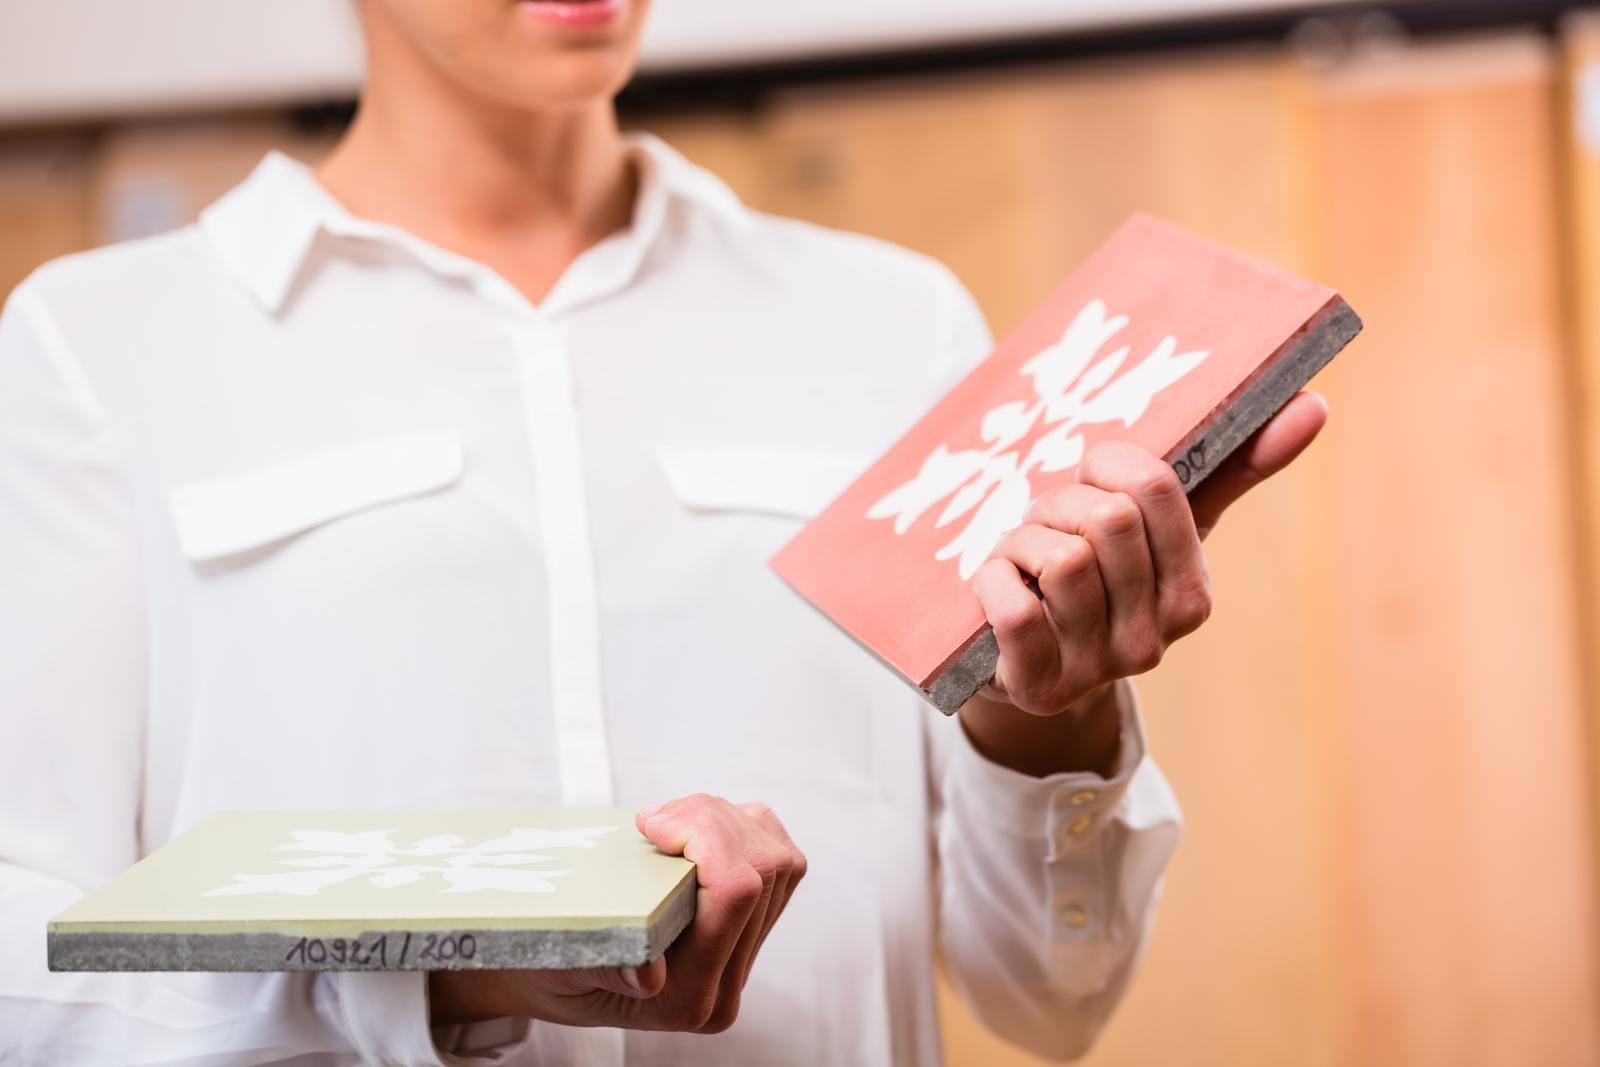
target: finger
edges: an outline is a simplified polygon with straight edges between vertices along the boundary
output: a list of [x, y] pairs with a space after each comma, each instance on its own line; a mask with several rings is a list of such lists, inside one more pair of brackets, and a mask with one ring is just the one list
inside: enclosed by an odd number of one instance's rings
[[770, 851], [775, 869], [772, 894], [763, 912], [756, 947], [757, 953], [767, 932], [772, 928], [786, 903], [791, 889], [793, 847], [782, 827], [767, 805], [760, 803], [738, 804], [738, 810], [751, 819], [770, 844]]
[[723, 975], [771, 882], [751, 862], [727, 801], [701, 794], [667, 804], [639, 819], [643, 835], [665, 853], [680, 854], [696, 863], [698, 886], [695, 920], [667, 951], [668, 965], [676, 979], [669, 989], [674, 1024], [685, 1029], [701, 1029], [720, 1008]]
[[740, 810], [751, 817], [780, 848], [779, 867], [772, 900], [764, 919], [764, 927], [756, 947], [757, 954], [806, 872], [807, 862], [803, 854], [795, 844], [782, 823], [768, 805], [761, 803], [740, 804]]
[[762, 803], [753, 803], [740, 806], [744, 811], [757, 821], [767, 833], [787, 851], [787, 872], [792, 886], [797, 885], [804, 877], [807, 870], [807, 861], [803, 853], [794, 842], [784, 825], [770, 807]]
[[1325, 426], [1328, 415], [1327, 403], [1321, 395], [1308, 391], [1296, 396], [1225, 461], [1220, 468], [1203, 482], [1189, 498], [1201, 538], [1208, 533], [1228, 507], [1253, 487], [1284, 468], [1305, 450]]
[[624, 974], [624, 980], [631, 986], [636, 986], [640, 994], [640, 999], [648, 999], [659, 995], [665, 987], [668, 976], [668, 965], [664, 953], [642, 965], [626, 969], [632, 971], [632, 975]]
[[1197, 629], [1209, 615], [1211, 603], [1210, 582], [1194, 518], [1180, 479], [1169, 464], [1145, 450], [1125, 442], [1102, 444], [1087, 455], [1078, 475], [1084, 482], [1131, 497], [1141, 512], [1156, 588], [1156, 616], [1163, 640], [1172, 641]]
[[550, 985], [560, 995], [579, 996], [599, 990], [635, 1000], [647, 1000], [659, 994], [664, 986], [666, 978], [666, 963], [664, 957], [660, 957], [642, 966], [588, 968], [550, 972]]
[[1007, 699], [1018, 708], [1038, 714], [1052, 714], [1062, 709], [1053, 706], [1061, 678], [1060, 647], [1042, 601], [1024, 582], [1016, 565], [1006, 558], [989, 558], [973, 576], [972, 588], [995, 635], [999, 651], [994, 684], [1005, 693]]
[[1034, 577], [1060, 642], [1068, 644], [1104, 632], [1107, 619], [1107, 600], [1094, 550], [1085, 538], [1031, 521], [1008, 534], [997, 545], [993, 555], [1011, 562], [1023, 573]]
[[739, 810], [753, 819], [768, 835], [781, 844], [798, 852], [798, 850], [783, 824], [767, 804], [759, 802], [749, 802], [738, 805]]
[[[1133, 657], [1141, 662], [1147, 658], [1142, 651], [1156, 634], [1156, 592], [1154, 568], [1140, 507], [1129, 495], [1086, 483], [1055, 490], [1041, 496], [1030, 509], [1029, 519], [1083, 537], [1092, 546], [1107, 602], [1107, 621], [1113, 648], [1139, 653]], [[1116, 455], [1107, 453], [1103, 463], [1113, 474], [1125, 474]]]
[[727, 834], [723, 846], [740, 857], [760, 877], [760, 892], [715, 983], [710, 1011], [695, 1029], [701, 1033], [718, 1033], [732, 1025], [738, 1014], [743, 988], [754, 959], [756, 949], [766, 928], [766, 919], [776, 887], [780, 848], [752, 819], [727, 802], [718, 798], [710, 798], [710, 804], [722, 818]]
[[748, 861], [761, 875], [763, 883], [762, 894], [723, 975], [724, 996], [737, 997], [752, 966], [756, 949], [768, 924], [768, 918], [778, 893], [783, 854], [781, 846], [740, 807], [731, 807], [742, 824], [740, 828], [741, 846]]

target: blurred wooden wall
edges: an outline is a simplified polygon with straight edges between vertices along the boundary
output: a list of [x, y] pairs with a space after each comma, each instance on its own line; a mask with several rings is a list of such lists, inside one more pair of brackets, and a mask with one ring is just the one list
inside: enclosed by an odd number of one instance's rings
[[[1148, 209], [1342, 288], [1369, 328], [1318, 384], [1332, 400], [1331, 430], [1306, 461], [1232, 514], [1210, 544], [1220, 605], [1210, 624], [1143, 683], [1153, 747], [1185, 804], [1189, 829], [1169, 877], [1158, 933], [1139, 982], [1089, 1063], [1109, 1065], [1579, 1065], [1600, 1063], [1594, 836], [1581, 657], [1579, 506], [1585, 495], [1574, 445], [1565, 307], [1583, 296], [1564, 269], [1562, 70], [1547, 40], [1512, 36], [1463, 42], [1380, 46], [1321, 70], [1274, 52], [1193, 57], [790, 94], [758, 123], [687, 122], [665, 131], [711, 159], [735, 146], [762, 161], [728, 168], [750, 199], [784, 213], [872, 233], [930, 252], [955, 267], [1002, 331], [1131, 210]], [[952, 1064], [1032, 1063], [994, 1041], [947, 995], [945, 1037]]]
[[[881, 236], [939, 256], [965, 279], [1002, 333], [1131, 210], [1150, 210], [1344, 289], [1369, 329], [1319, 382], [1334, 411], [1328, 434], [1299, 465], [1241, 505], [1209, 542], [1219, 600], [1213, 621], [1142, 683], [1153, 747], [1184, 803], [1188, 821], [1144, 971], [1089, 1063], [1100, 1065], [1499, 1067], [1600, 1064], [1600, 965], [1591, 772], [1596, 752], [1582, 668], [1600, 656], [1585, 610], [1600, 591], [1590, 559], [1600, 522], [1600, 252], [1600, 79], [1586, 142], [1568, 90], [1600, 55], [1600, 36], [1578, 25], [1568, 37], [1567, 61], [1542, 37], [1383, 46], [1317, 69], [1276, 51], [1231, 52], [784, 92], [755, 112], [653, 116], [647, 124], [726, 177], [756, 206]], [[155, 123], [80, 135], [0, 138], [0, 290], [50, 254], [179, 222], [245, 172], [268, 143], [314, 158], [328, 143], [267, 115], [205, 123]], [[947, 994], [944, 1035], [951, 1064], [996, 1067], [1034, 1062], [992, 1040]]]

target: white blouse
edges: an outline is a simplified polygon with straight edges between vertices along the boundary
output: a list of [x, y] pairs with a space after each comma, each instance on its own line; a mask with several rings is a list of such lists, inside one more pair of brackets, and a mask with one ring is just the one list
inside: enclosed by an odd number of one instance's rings
[[[1178, 838], [1179, 813], [1125, 696], [1122, 762], [1117, 774], [1029, 778], [983, 760], [961, 732], [790, 592], [765, 566], [770, 553], [990, 346], [979, 312], [947, 270], [903, 249], [749, 211], [722, 183], [651, 138], [634, 139], [644, 179], [631, 226], [583, 254], [538, 307], [484, 266], [342, 209], [301, 165], [275, 154], [191, 228], [50, 263], [16, 290], [0, 319], [0, 1062], [32, 1064], [450, 1063], [719, 1064], [930, 1064], [939, 1060], [934, 953], [981, 1018], [1003, 1036], [1048, 1056], [1085, 1048], [1125, 988], [1146, 937], [1161, 872]], [[700, 791], [772, 804], [810, 860], [810, 874], [758, 957], [736, 1026], [717, 1037], [587, 1030], [511, 1021], [429, 1031], [422, 974], [96, 975], [46, 972], [44, 926], [64, 906], [217, 809], [470, 807], [654, 802]]]

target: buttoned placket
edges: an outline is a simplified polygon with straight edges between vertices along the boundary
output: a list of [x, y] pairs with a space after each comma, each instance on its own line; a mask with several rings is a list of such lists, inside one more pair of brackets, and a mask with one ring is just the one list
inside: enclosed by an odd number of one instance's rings
[[535, 312], [508, 324], [519, 371], [528, 440], [533, 462], [539, 524], [545, 556], [552, 711], [556, 728], [563, 804], [575, 806], [610, 805], [613, 793], [603, 710], [600, 631], [596, 573], [576, 397], [569, 354], [560, 325]]
[[[599, 592], [581, 435], [582, 426], [566, 326], [555, 299], [538, 308], [499, 275], [486, 269], [473, 275], [478, 294], [500, 314], [517, 366], [545, 565], [551, 708], [555, 727], [561, 801], [566, 807], [611, 805], [614, 793], [604, 712]], [[573, 1067], [623, 1067], [626, 1035], [614, 1028], [574, 1028], [570, 1033]], [[553, 297], [568, 292], [558, 285]]]

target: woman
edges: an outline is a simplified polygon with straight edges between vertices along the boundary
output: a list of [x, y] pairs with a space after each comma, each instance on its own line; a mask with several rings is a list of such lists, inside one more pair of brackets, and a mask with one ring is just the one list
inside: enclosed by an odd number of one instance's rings
[[[946, 271], [903, 250], [750, 212], [721, 184], [653, 140], [620, 137], [610, 101], [631, 71], [648, 0], [360, 0], [370, 68], [357, 120], [317, 174], [274, 156], [193, 228], [47, 265], [15, 292], [0, 325], [0, 874], [0, 1061], [30, 1063], [532, 1063], [927, 1064], [939, 1059], [932, 979], [935, 945], [966, 1000], [996, 1032], [1045, 1056], [1071, 1057], [1088, 1046], [1131, 978], [1179, 817], [1150, 761], [1125, 682], [1206, 617], [1210, 599], [1198, 537], [1232, 499], [1288, 462], [1321, 428], [1321, 400], [1298, 398], [1190, 505], [1161, 461], [1129, 446], [1093, 450], [1073, 488], [1046, 495], [972, 582], [1003, 651], [995, 684], [947, 723], [781, 589], [763, 565], [835, 469], [870, 458], [989, 345], [976, 308]], [[45, 972], [42, 925], [65, 904], [216, 809], [522, 806], [638, 802], [641, 833], [699, 862], [698, 915], [665, 957], [640, 970], [476, 974], [70, 975]]]

